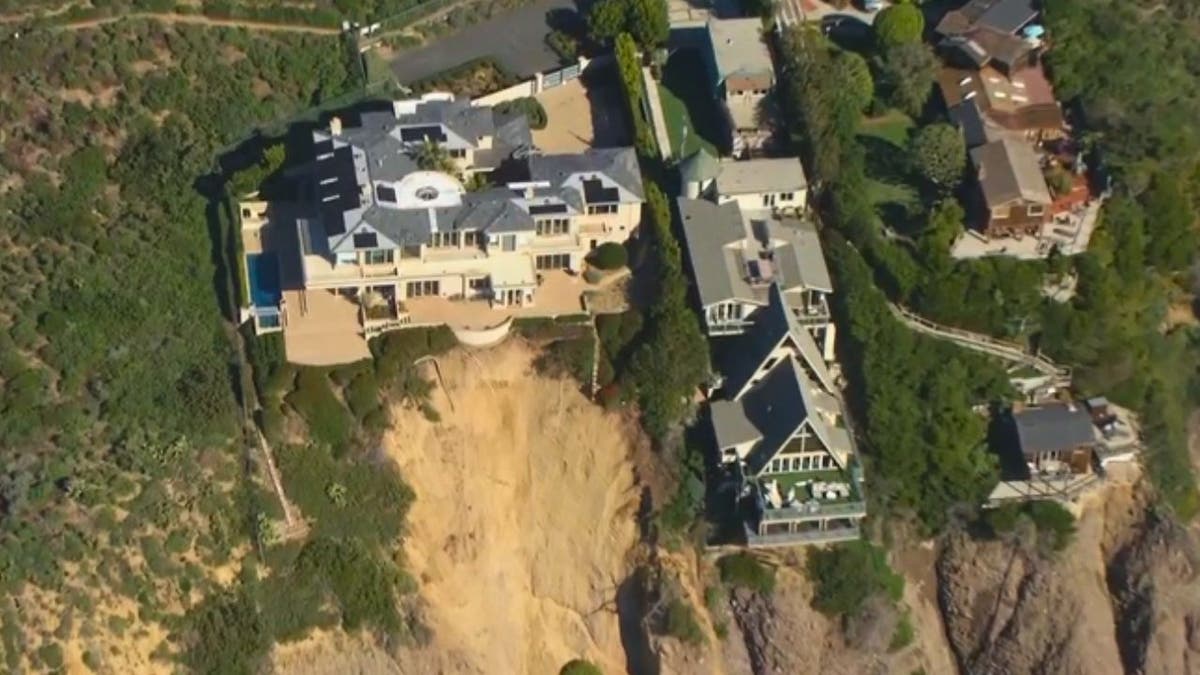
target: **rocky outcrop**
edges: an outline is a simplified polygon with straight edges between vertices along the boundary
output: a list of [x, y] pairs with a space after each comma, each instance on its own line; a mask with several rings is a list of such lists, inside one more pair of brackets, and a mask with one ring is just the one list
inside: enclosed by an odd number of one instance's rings
[[1109, 567], [1109, 584], [1117, 617], [1116, 633], [1121, 656], [1126, 672], [1147, 674], [1200, 673], [1200, 590], [1197, 586], [1197, 574], [1200, 569], [1200, 552], [1194, 534], [1165, 518], [1151, 517], [1133, 540], [1117, 551]]
[[997, 541], [973, 539], [964, 533], [948, 536], [937, 566], [939, 599], [947, 636], [962, 672], [975, 674], [1028, 673], [1099, 675], [1200, 673], [1200, 592], [1196, 583], [1199, 557], [1195, 537], [1182, 527], [1150, 514], [1135, 495], [1110, 491], [1082, 508], [1075, 540], [1066, 550], [1050, 556], [1039, 549], [1028, 532]]

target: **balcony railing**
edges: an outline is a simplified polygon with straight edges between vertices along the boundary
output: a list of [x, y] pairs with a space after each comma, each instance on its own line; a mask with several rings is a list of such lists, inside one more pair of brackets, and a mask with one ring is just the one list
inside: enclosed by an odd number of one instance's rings
[[794, 507], [767, 508], [762, 511], [762, 522], [802, 521], [817, 520], [831, 518], [843, 518], [866, 517], [866, 503], [862, 501], [853, 501], [837, 503], [825, 503], [818, 501], [809, 501]]
[[760, 535], [752, 531], [746, 533], [748, 546], [753, 548], [841, 542], [858, 540], [861, 536], [860, 528], [856, 526], [822, 530], [814, 530]]

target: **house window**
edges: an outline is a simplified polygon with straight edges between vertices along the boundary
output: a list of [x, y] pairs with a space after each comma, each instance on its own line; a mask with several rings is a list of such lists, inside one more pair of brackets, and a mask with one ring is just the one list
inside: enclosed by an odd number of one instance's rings
[[1045, 206], [1040, 204], [1030, 204], [1027, 209], [1028, 215], [1033, 216], [1042, 216], [1045, 212]]
[[780, 472], [780, 459], [774, 459], [771, 463], [770, 468], [770, 472], [775, 473]]
[[569, 220], [565, 218], [555, 218], [536, 221], [536, 231], [538, 236], [550, 236], [567, 234], [569, 231]]
[[488, 289], [488, 277], [476, 277], [468, 280], [468, 285], [469, 289], [477, 291]]
[[789, 202], [793, 201], [795, 196], [793, 192], [784, 192], [779, 195], [780, 201]]
[[791, 460], [791, 471], [799, 471], [801, 464], [801, 458], [797, 457], [793, 457]]
[[394, 257], [394, 251], [391, 249], [374, 249], [365, 251], [365, 262], [369, 265], [380, 265], [393, 263]]
[[762, 205], [765, 207], [774, 206], [776, 199], [774, 194], [764, 194], [762, 198]]
[[589, 205], [586, 212], [590, 215], [615, 214], [618, 210], [618, 204], [598, 204], [596, 205]]
[[431, 246], [437, 248], [454, 248], [458, 247], [460, 239], [460, 233], [456, 231], [450, 232], [435, 232], [431, 234]]
[[447, 151], [449, 157], [457, 159], [461, 159], [466, 157], [466, 149], [451, 149]]
[[516, 247], [516, 235], [503, 235], [501, 239], [501, 247], [503, 251], [510, 252], [515, 251]]
[[763, 366], [763, 372], [769, 372], [774, 365], [778, 362], [778, 357], [772, 357], [766, 361]]
[[462, 233], [463, 241], [463, 245], [467, 247], [472, 247], [477, 246], [477, 233], [473, 231], [467, 231]]
[[570, 254], [552, 254], [548, 255], [540, 255], [535, 258], [535, 266], [537, 270], [566, 269], [570, 267]]
[[352, 251], [348, 252], [338, 252], [336, 255], [336, 264], [340, 265], [345, 264], [352, 264], [356, 263], [358, 259], [356, 253]]
[[406, 293], [407, 297], [435, 296], [440, 294], [440, 282], [437, 280], [426, 280], [422, 281], [408, 282], [406, 286]]
[[1010, 214], [1010, 206], [1003, 206], [1001, 207], [996, 207], [991, 209], [991, 218], [994, 220], [999, 220], [1008, 218]]

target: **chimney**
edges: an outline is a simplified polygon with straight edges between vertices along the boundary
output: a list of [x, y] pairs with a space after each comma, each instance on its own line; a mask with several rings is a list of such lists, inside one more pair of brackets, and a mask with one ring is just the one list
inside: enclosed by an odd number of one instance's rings
[[342, 132], [342, 122], [340, 118], [334, 115], [329, 122], [329, 127], [330, 133], [334, 136], [340, 136]]

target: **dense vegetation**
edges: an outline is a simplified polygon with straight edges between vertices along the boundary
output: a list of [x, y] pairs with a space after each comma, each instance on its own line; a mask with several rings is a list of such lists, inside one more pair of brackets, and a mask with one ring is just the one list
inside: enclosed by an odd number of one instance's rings
[[864, 541], [828, 548], [812, 548], [808, 550], [807, 561], [808, 576], [814, 584], [813, 607], [828, 615], [843, 617], [854, 615], [862, 611], [872, 597], [881, 596], [894, 603], [899, 601], [903, 593], [904, 579], [889, 567], [884, 550]]
[[24, 12], [38, 24], [69, 23], [116, 16], [133, 12], [200, 14], [210, 17], [240, 19], [276, 23], [323, 26], [333, 28], [340, 27], [342, 21], [372, 22], [414, 14], [422, 4], [437, 4], [435, 0], [319, 0], [305, 4], [275, 0], [204, 0], [198, 3], [173, 0], [90, 0], [86, 3], [67, 0], [1, 0], [0, 12]]
[[[820, 200], [827, 219], [854, 247], [831, 246], [844, 298], [848, 274], [866, 287], [872, 279], [889, 297], [933, 320], [1028, 343], [1075, 369], [1075, 387], [1084, 395], [1103, 394], [1142, 413], [1150, 473], [1165, 502], [1186, 518], [1200, 507], [1187, 455], [1186, 418], [1197, 397], [1198, 342], [1186, 303], [1193, 283], [1188, 272], [1195, 255], [1196, 177], [1200, 144], [1179, 115], [1194, 117], [1200, 98], [1194, 76], [1193, 40], [1155, 41], [1150, 55], [1126, 48], [1147, 33], [1172, 32], [1195, 35], [1196, 24], [1164, 12], [1143, 13], [1124, 3], [1094, 2], [1049, 2], [1046, 19], [1056, 39], [1048, 64], [1059, 94], [1084, 122], [1089, 164], [1100, 160], [1115, 178], [1115, 197], [1107, 204], [1088, 253], [1069, 259], [1054, 255], [1044, 262], [999, 257], [954, 262], [948, 249], [963, 227], [964, 210], [944, 197], [960, 183], [950, 136], [939, 130], [945, 114], [921, 102], [930, 97], [923, 56], [907, 65], [911, 91], [897, 98], [887, 64], [895, 47], [860, 46], [876, 67], [877, 103], [899, 105], [915, 118], [916, 132], [891, 132], [858, 114], [855, 95], [832, 78], [842, 51], [814, 32], [796, 32], [783, 39], [784, 102], [794, 121], [792, 131], [811, 171], [828, 186]], [[911, 410], [893, 417], [885, 412], [891, 400], [898, 413], [919, 379], [898, 378], [873, 364], [886, 359], [892, 337], [865, 341], [851, 329], [846, 344], [861, 347], [871, 357], [860, 370], [848, 358], [867, 422], [869, 446], [896, 447], [895, 439], [911, 437], [902, 430], [915, 424]], [[939, 487], [930, 501], [916, 494], [941, 482], [910, 482], [917, 454], [898, 452], [910, 470], [881, 464], [884, 494], [910, 492], [902, 503], [927, 502], [919, 511], [928, 526], [943, 521], [930, 510], [951, 500]], [[971, 390], [965, 401], [983, 403], [998, 393], [991, 376], [980, 378], [970, 367], [961, 382]], [[1042, 296], [1042, 285], [1069, 276], [1077, 277], [1076, 295], [1066, 304]], [[888, 335], [892, 319], [883, 311], [859, 323], [865, 334]], [[1163, 87], [1144, 75], [1151, 61], [1180, 81], [1178, 87]], [[948, 426], [948, 437], [963, 447], [971, 442], [972, 425]], [[845, 310], [862, 314], [867, 308], [853, 304]]]
[[1007, 537], [1015, 534], [1022, 522], [1028, 522], [1036, 532], [1038, 545], [1050, 552], [1063, 551], [1073, 540], [1076, 529], [1074, 516], [1060, 503], [1047, 499], [1019, 504], [1009, 504], [987, 511], [984, 515], [984, 523], [994, 537]]
[[[0, 444], [6, 469], [0, 479], [0, 570], [3, 649], [7, 670], [21, 670], [22, 654], [53, 667], [58, 644], [76, 634], [146, 636], [126, 631], [133, 621], [167, 626], [184, 660], [203, 672], [251, 671], [271, 640], [298, 636], [311, 625], [371, 626], [388, 633], [412, 633], [396, 613], [393, 596], [412, 584], [403, 579], [390, 553], [410, 495], [390, 469], [367, 464], [356, 448], [386, 421], [376, 390], [424, 391], [406, 364], [435, 345], [377, 344], [377, 367], [329, 374], [287, 368], [278, 337], [247, 344], [254, 377], [242, 396], [262, 401], [262, 428], [276, 440], [303, 423], [318, 441], [301, 463], [281, 455], [285, 485], [313, 528], [307, 541], [280, 530], [281, 509], [242, 445], [231, 367], [237, 350], [220, 314], [233, 306], [222, 201], [227, 173], [214, 163], [214, 156], [259, 123], [274, 123], [315, 104], [355, 94], [357, 71], [339, 39], [128, 22], [88, 30], [32, 33], [0, 43], [0, 114], [10, 121], [0, 172], [0, 243], [8, 253], [0, 267]], [[257, 187], [284, 161], [283, 152], [237, 154], [221, 166], [248, 169], [232, 177], [231, 191]], [[241, 565], [241, 582], [217, 594], [210, 568]], [[34, 621], [46, 602], [57, 602], [65, 618], [59, 626]], [[103, 648], [85, 653], [88, 665], [102, 669], [108, 653]], [[137, 614], [128, 616], [114, 595], [133, 599]], [[176, 651], [163, 644], [155, 656], [165, 658]]]

